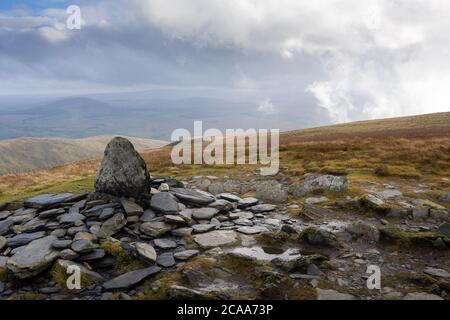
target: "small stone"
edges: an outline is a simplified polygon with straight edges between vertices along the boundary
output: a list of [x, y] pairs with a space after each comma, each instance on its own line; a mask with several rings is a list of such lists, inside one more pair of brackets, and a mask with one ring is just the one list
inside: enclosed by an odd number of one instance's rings
[[34, 240], [42, 238], [46, 236], [46, 232], [41, 231], [43, 232], [29, 233], [25, 233], [17, 235], [8, 239], [7, 242], [7, 246], [14, 248], [21, 246], [23, 246], [29, 243]]
[[141, 214], [140, 221], [143, 222], [149, 222], [153, 220], [156, 216], [156, 215], [154, 211], [150, 209], [146, 209], [142, 215]]
[[155, 250], [151, 245], [144, 243], [139, 243], [139, 242], [135, 244], [135, 247], [139, 255], [140, 256], [147, 261], [152, 262], [150, 263], [155, 263], [157, 258], [157, 254]]
[[149, 236], [154, 237], [159, 237], [164, 235], [171, 231], [173, 228], [172, 226], [164, 222], [156, 221], [154, 222], [146, 222], [141, 224], [140, 228], [141, 232]]
[[155, 239], [154, 242], [155, 246], [159, 247], [160, 248], [165, 250], [166, 249], [172, 249], [177, 247], [177, 243], [171, 240], [165, 239]]
[[57, 217], [65, 212], [65, 210], [60, 208], [55, 208], [57, 209], [53, 209], [41, 212], [40, 214], [39, 212], [39, 217], [43, 219], [53, 218]]
[[276, 206], [275, 205], [267, 204], [259, 204], [261, 205], [256, 205], [249, 208], [248, 210], [253, 211], [251, 212], [257, 213], [270, 212], [275, 210], [276, 208]]
[[269, 230], [265, 227], [259, 226], [249, 227], [245, 226], [237, 229], [238, 232], [248, 235], [258, 234], [264, 232], [268, 232]]
[[204, 249], [208, 249], [223, 246], [231, 245], [238, 242], [237, 232], [230, 230], [217, 230], [207, 233], [201, 234], [194, 236], [194, 240], [198, 245]]
[[167, 253], [163, 253], [158, 256], [156, 261], [158, 265], [160, 265], [163, 267], [171, 267], [175, 265], [176, 264], [173, 254], [170, 252], [165, 252]]
[[56, 249], [57, 250], [65, 249], [70, 247], [72, 243], [72, 240], [55, 240], [52, 244], [52, 248]]
[[71, 249], [78, 253], [87, 253], [91, 252], [99, 246], [95, 244], [88, 240], [77, 240], [71, 243]]
[[187, 250], [183, 251], [174, 253], [174, 256], [176, 259], [184, 261], [189, 259], [199, 254], [199, 251], [197, 250]]
[[328, 290], [324, 289], [316, 288], [317, 296], [317, 300], [355, 300], [355, 297], [349, 294], [341, 293], [335, 290]]
[[448, 279], [450, 278], [450, 273], [445, 270], [441, 269], [428, 267], [423, 272], [429, 275], [441, 278]]
[[203, 233], [208, 232], [212, 230], [216, 229], [216, 224], [210, 223], [212, 224], [197, 224], [192, 226], [193, 230], [193, 232], [198, 234], [199, 233]]
[[127, 221], [123, 213], [118, 213], [111, 218], [105, 221], [100, 228], [99, 233], [98, 231], [97, 236], [100, 238], [107, 238], [112, 236], [122, 230], [126, 225]]
[[152, 196], [150, 206], [155, 210], [164, 214], [175, 214], [175, 213], [179, 212], [179, 208], [178, 203], [176, 199], [172, 194], [166, 192], [162, 192], [156, 194]]
[[226, 200], [232, 202], [238, 202], [242, 200], [241, 198], [233, 194], [229, 193], [222, 193], [217, 196], [218, 198]]
[[26, 207], [39, 209], [44, 208], [61, 203], [75, 196], [71, 193], [63, 193], [61, 194], [44, 194], [25, 200], [24, 204]]
[[238, 208], [242, 209], [246, 209], [245, 208], [257, 205], [259, 201], [257, 198], [249, 197], [250, 198], [245, 198], [241, 199], [238, 203]]
[[287, 189], [279, 182], [275, 180], [268, 180], [257, 184], [256, 189], [256, 198], [264, 201], [268, 201], [274, 203], [283, 203], [287, 201], [288, 195]]
[[158, 189], [158, 191], [162, 192], [166, 192], [170, 191], [170, 186], [166, 183], [161, 183]]
[[214, 196], [206, 192], [205, 192], [198, 190], [192, 189], [176, 188], [172, 188], [171, 193], [175, 195], [178, 199], [184, 203], [196, 205], [201, 206], [205, 205], [205, 206], [215, 201], [215, 200]]
[[181, 225], [186, 225], [186, 222], [181, 216], [177, 215], [165, 215], [164, 218], [165, 222], [172, 224]]
[[171, 232], [173, 236], [182, 237], [190, 236], [192, 234], [193, 230], [193, 228], [179, 228], [171, 231]]
[[105, 250], [101, 249], [94, 249], [93, 251], [87, 254], [83, 254], [78, 260], [78, 261], [83, 262], [88, 261], [99, 260], [104, 258], [106, 254]]
[[197, 220], [209, 220], [219, 213], [219, 210], [218, 210], [214, 208], [200, 208], [198, 209], [193, 209], [192, 217]]
[[121, 202], [122, 206], [125, 211], [127, 215], [127, 217], [136, 216], [140, 216], [144, 211], [142, 207], [135, 203], [131, 201], [124, 199], [122, 199]]
[[12, 220], [11, 219], [7, 219], [7, 220], [0, 221], [0, 236], [2, 236], [8, 233], [10, 229], [10, 227], [14, 224]]
[[80, 214], [63, 214], [58, 217], [58, 220], [61, 226], [64, 227], [68, 227], [76, 225], [76, 223], [80, 221], [84, 221], [86, 218], [84, 215]]
[[64, 260], [74, 260], [78, 258], [79, 256], [79, 254], [74, 251], [70, 249], [64, 249], [59, 253], [59, 257]]
[[417, 292], [413, 293], [409, 293], [401, 300], [445, 300], [439, 296], [436, 295], [423, 292]]

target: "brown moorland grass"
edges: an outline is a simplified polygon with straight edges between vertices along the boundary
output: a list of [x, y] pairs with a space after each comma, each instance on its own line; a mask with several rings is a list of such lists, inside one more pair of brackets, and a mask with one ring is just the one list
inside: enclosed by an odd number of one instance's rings
[[[287, 174], [297, 177], [307, 172], [314, 172], [340, 174], [348, 174], [355, 178], [362, 177], [400, 179], [435, 179], [450, 178], [450, 112], [429, 115], [360, 122], [326, 127], [294, 131], [282, 133], [280, 137], [280, 163]], [[21, 174], [11, 174], [0, 176], [0, 202], [22, 199], [31, 195], [47, 192], [60, 192], [65, 191], [80, 192], [92, 190], [94, 178], [99, 166], [100, 160], [88, 160], [50, 169]], [[189, 165], [173, 166], [170, 157], [170, 147], [141, 153], [153, 176], [168, 176], [175, 175], [180, 178], [184, 178], [195, 175], [229, 175], [236, 172], [256, 169], [252, 166], [224, 166]]]

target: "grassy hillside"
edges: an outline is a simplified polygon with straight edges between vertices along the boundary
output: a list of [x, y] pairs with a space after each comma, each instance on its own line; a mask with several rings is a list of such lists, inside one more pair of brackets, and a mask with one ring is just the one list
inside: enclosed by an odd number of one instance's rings
[[[388, 177], [389, 181], [398, 180], [407, 182], [412, 179], [416, 181], [433, 181], [447, 188], [450, 180], [450, 112], [428, 115], [359, 122], [283, 133], [281, 137], [280, 160], [284, 174], [288, 174], [294, 181], [307, 172], [346, 174], [354, 181], [372, 179], [382, 180]], [[0, 202], [23, 198], [30, 195], [45, 192], [70, 191], [79, 192], [92, 190], [94, 176], [98, 168], [99, 160], [91, 160], [27, 174], [12, 174], [2, 176], [0, 180]], [[152, 175], [159, 176], [173, 175], [179, 178], [188, 178], [194, 175], [205, 175], [228, 176], [248, 170], [254, 170], [255, 166], [172, 166], [170, 159], [170, 148], [164, 148], [142, 153]]]
[[[78, 161], [83, 160], [101, 157], [106, 145], [113, 136], [98, 136], [81, 139], [51, 138], [23, 138], [7, 140], [0, 140], [0, 174], [20, 172], [24, 172], [32, 170], [49, 168]], [[168, 142], [157, 140], [134, 138], [130, 137], [130, 139], [138, 150], [145, 150], [158, 148], [167, 144]]]

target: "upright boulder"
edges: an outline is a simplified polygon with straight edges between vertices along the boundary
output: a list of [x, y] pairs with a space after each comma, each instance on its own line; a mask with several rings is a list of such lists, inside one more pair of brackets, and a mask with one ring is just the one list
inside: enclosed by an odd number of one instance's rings
[[95, 192], [104, 193], [116, 196], [134, 196], [149, 193], [151, 188], [150, 177], [145, 162], [139, 154], [135, 150], [131, 142], [124, 138], [116, 137], [109, 142], [105, 150], [104, 155], [99, 172], [96, 178], [95, 185]]

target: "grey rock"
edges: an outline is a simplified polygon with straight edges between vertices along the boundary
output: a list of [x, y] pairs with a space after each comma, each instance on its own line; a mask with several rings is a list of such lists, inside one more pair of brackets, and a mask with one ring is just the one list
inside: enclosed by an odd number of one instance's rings
[[114, 215], [115, 211], [115, 209], [111, 207], [107, 208], [104, 208], [101, 212], [98, 218], [102, 221], [106, 220], [110, 218]]
[[80, 214], [63, 214], [58, 217], [58, 220], [61, 226], [64, 227], [78, 226], [81, 224], [78, 222], [81, 222], [85, 220], [86, 218], [84, 215]]
[[127, 221], [123, 213], [117, 213], [111, 218], [105, 221], [100, 228], [100, 229], [97, 234], [98, 237], [104, 239], [102, 238], [107, 238], [112, 236], [120, 231], [126, 226], [127, 222]]
[[316, 288], [317, 296], [317, 300], [355, 300], [355, 297], [352, 295], [344, 293], [341, 293], [335, 290], [329, 289], [331, 290]]
[[193, 228], [185, 227], [187, 228], [180, 228], [172, 230], [171, 232], [173, 236], [183, 237], [190, 236], [192, 234], [193, 230]]
[[95, 249], [98, 248], [98, 245], [94, 244], [92, 241], [88, 240], [75, 240], [77, 241], [73, 241], [71, 245], [71, 249], [78, 253], [87, 253], [91, 252]]
[[222, 246], [226, 246], [234, 244], [238, 242], [238, 237], [236, 232], [231, 230], [218, 230], [207, 233], [199, 234], [194, 236], [194, 240], [200, 247], [204, 249], [208, 249]]
[[33, 241], [23, 248], [7, 261], [7, 268], [17, 277], [23, 279], [32, 277], [40, 273], [49, 267], [58, 256], [58, 252], [52, 249], [51, 245], [57, 239], [52, 236], [47, 236]]
[[234, 209], [234, 207], [233, 203], [224, 199], [219, 199], [214, 202], [208, 205], [209, 207], [214, 208], [218, 210], [222, 213], [225, 213]]
[[173, 253], [169, 252], [167, 252], [160, 254], [157, 258], [156, 263], [161, 266], [166, 268], [174, 266], [176, 263], [176, 261], [174, 259]]
[[417, 292], [413, 293], [409, 293], [401, 300], [445, 300], [439, 296], [436, 295], [423, 292]]
[[175, 300], [201, 300], [206, 299], [208, 298], [207, 294], [204, 293], [198, 290], [193, 289], [182, 286], [176, 285], [174, 285], [170, 287], [169, 292], [169, 298]]
[[238, 219], [233, 221], [235, 222], [234, 223], [239, 226], [253, 226], [254, 223], [251, 220], [247, 219]]
[[134, 148], [131, 142], [124, 138], [116, 137], [109, 142], [105, 150], [103, 159], [101, 164], [100, 169], [95, 181], [95, 192], [110, 194], [117, 196], [132, 196], [150, 193], [151, 183], [150, 176], [145, 162]]
[[7, 220], [0, 221], [0, 236], [2, 236], [8, 233], [12, 225], [13, 225], [13, 221], [10, 219], [5, 219]]
[[244, 198], [239, 201], [238, 204], [238, 208], [242, 209], [246, 209], [245, 208], [257, 205], [259, 201], [259, 199], [251, 197], [247, 197], [249, 198]]
[[242, 212], [231, 213], [229, 214], [229, 218], [233, 220], [240, 219], [252, 219], [254, 218], [254, 214], [252, 212], [244, 211], [240, 211]]
[[301, 237], [302, 239], [312, 245], [324, 246], [329, 247], [338, 247], [339, 243], [336, 237], [332, 232], [322, 229], [315, 228], [313, 227], [309, 227], [302, 232]]
[[155, 239], [154, 242], [155, 246], [162, 249], [172, 249], [177, 247], [177, 243], [175, 241], [167, 239]]
[[187, 224], [186, 220], [181, 216], [177, 215], [165, 215], [164, 217], [164, 221], [170, 224], [180, 225], [183, 226]]
[[446, 279], [450, 279], [450, 273], [445, 270], [436, 268], [428, 267], [429, 268], [425, 268], [424, 273], [428, 274], [429, 275], [437, 277]]
[[322, 175], [319, 176], [315, 175], [308, 175], [303, 183], [296, 186], [293, 195], [296, 197], [302, 197], [307, 195], [307, 194], [316, 190], [322, 190], [334, 192], [341, 192], [347, 190], [348, 186], [348, 180], [346, 176]]
[[150, 209], [146, 209], [142, 215], [141, 214], [140, 221], [143, 222], [149, 222], [153, 220], [156, 216], [156, 215], [154, 211]]
[[46, 232], [41, 231], [43, 232], [29, 233], [25, 233], [17, 235], [8, 239], [7, 244], [9, 247], [14, 248], [25, 245], [31, 242], [32, 241], [42, 238], [46, 236]]
[[219, 210], [212, 208], [205, 207], [205, 208], [192, 209], [192, 217], [197, 220], [209, 220], [219, 213]]
[[151, 207], [155, 210], [161, 212], [165, 214], [174, 214], [178, 212], [179, 212], [179, 207], [178, 203], [176, 199], [171, 193], [162, 192], [156, 194], [152, 196], [151, 201]]
[[182, 251], [174, 253], [174, 256], [176, 259], [184, 261], [189, 259], [199, 254], [199, 251], [197, 250], [184, 250], [186, 251]]
[[271, 204], [260, 204], [251, 207], [247, 209], [251, 211], [254, 213], [261, 213], [274, 211], [276, 208], [276, 206]]
[[87, 254], [84, 254], [76, 260], [83, 262], [103, 259], [104, 258], [106, 254], [105, 250], [101, 249], [94, 249], [93, 251]]
[[124, 199], [122, 199], [121, 202], [123, 209], [124, 209], [127, 216], [128, 217], [134, 216], [138, 216], [142, 215], [144, 211], [142, 207], [135, 203], [131, 201]]
[[255, 226], [251, 227], [245, 226], [237, 229], [238, 232], [248, 235], [252, 235], [257, 234], [264, 232], [268, 232], [269, 231], [266, 227], [260, 226]]
[[46, 228], [47, 220], [39, 219], [40, 218], [35, 218], [22, 225], [18, 226], [14, 226], [13, 228], [16, 233], [31, 233], [37, 231], [45, 230]]
[[11, 214], [12, 216], [12, 212], [8, 211], [0, 211], [0, 221], [5, 219], [9, 217]]
[[364, 238], [368, 240], [378, 242], [380, 237], [380, 233], [377, 227], [374, 226], [369, 224], [362, 221], [357, 221], [353, 223], [352, 223], [346, 227], [346, 231], [350, 233], [351, 235]]
[[210, 193], [214, 195], [216, 195], [224, 192], [225, 191], [224, 186], [222, 182], [212, 182], [207, 188]]
[[155, 250], [150, 244], [144, 243], [137, 243], [136, 242], [135, 247], [140, 257], [144, 258], [143, 259], [152, 263], [155, 263], [157, 258], [157, 254]]
[[193, 225], [192, 228], [194, 233], [203, 233], [208, 232], [215, 229], [217, 227], [213, 224], [195, 224], [197, 225]]
[[264, 201], [268, 201], [274, 203], [283, 203], [287, 201], [288, 195], [286, 188], [284, 188], [282, 184], [275, 180], [268, 180], [257, 184], [256, 189], [256, 198]]
[[231, 193], [222, 193], [216, 196], [218, 197], [218, 198], [226, 200], [232, 202], [238, 202], [242, 200], [240, 197], [235, 195]]
[[27, 207], [40, 209], [49, 207], [63, 202], [68, 200], [74, 196], [72, 193], [62, 193], [60, 194], [44, 194], [33, 197], [26, 200], [25, 199], [24, 205]]
[[153, 266], [148, 268], [134, 271], [126, 273], [106, 282], [102, 285], [105, 290], [114, 290], [127, 289], [136, 285], [145, 279], [160, 272], [162, 268]]
[[52, 248], [59, 250], [66, 249], [70, 247], [72, 243], [72, 240], [55, 240], [52, 244]]
[[54, 208], [56, 209], [52, 209], [44, 211], [39, 213], [39, 217], [43, 219], [54, 218], [66, 212], [65, 211], [65, 210], [61, 208]]
[[310, 197], [306, 199], [305, 200], [305, 204], [312, 205], [318, 204], [329, 201], [330, 200], [326, 197], [322, 196], [318, 197]]
[[64, 249], [59, 253], [59, 257], [64, 260], [74, 260], [78, 258], [79, 256], [79, 254], [74, 251], [70, 249]]
[[172, 188], [171, 193], [175, 195], [181, 202], [188, 204], [198, 205], [202, 206], [207, 205], [215, 201], [215, 200], [214, 196], [206, 192], [199, 190], [192, 189], [176, 188]]
[[158, 221], [154, 221], [156, 222], [148, 222], [142, 223], [140, 227], [140, 231], [145, 234], [152, 237], [159, 237], [164, 235], [172, 230], [173, 228], [172, 226], [164, 222]]

